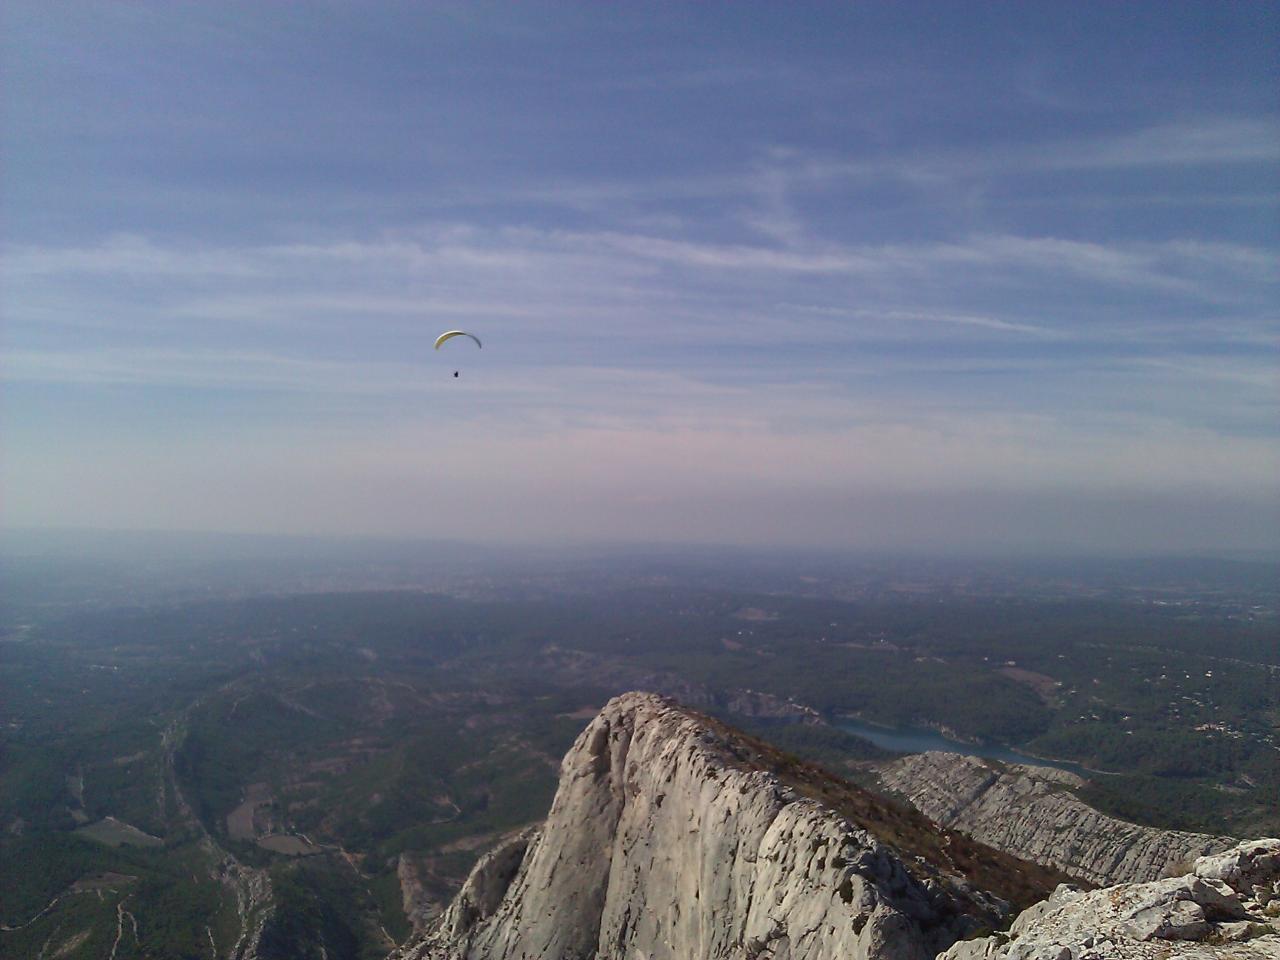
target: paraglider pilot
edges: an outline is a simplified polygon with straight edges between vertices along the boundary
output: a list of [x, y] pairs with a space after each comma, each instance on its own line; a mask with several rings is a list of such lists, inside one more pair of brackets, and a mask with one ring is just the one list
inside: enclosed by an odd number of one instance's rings
[[[447, 341], [455, 337], [465, 337], [470, 339], [475, 342], [479, 349], [482, 345], [480, 341], [474, 334], [459, 330], [450, 330], [440, 335], [436, 340], [434, 346], [437, 351]], [[459, 370], [455, 370], [452, 377], [459, 378]]]

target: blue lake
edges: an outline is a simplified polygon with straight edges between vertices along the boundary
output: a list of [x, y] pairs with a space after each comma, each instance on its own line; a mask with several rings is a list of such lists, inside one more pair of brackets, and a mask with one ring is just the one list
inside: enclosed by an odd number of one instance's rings
[[845, 718], [834, 723], [838, 728], [867, 740], [884, 749], [904, 753], [917, 753], [929, 751], [938, 751], [998, 760], [1006, 762], [1061, 769], [1087, 777], [1092, 773], [1081, 766], [1069, 762], [1047, 760], [1033, 757], [1004, 746], [966, 743], [949, 739], [933, 730], [916, 728], [893, 728]]

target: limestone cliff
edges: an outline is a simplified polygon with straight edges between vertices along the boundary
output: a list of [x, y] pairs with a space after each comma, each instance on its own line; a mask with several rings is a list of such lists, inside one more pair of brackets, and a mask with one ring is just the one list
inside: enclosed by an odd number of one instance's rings
[[932, 752], [909, 756], [880, 769], [881, 782], [939, 824], [962, 831], [981, 842], [1024, 859], [1053, 866], [1079, 879], [1098, 885], [1154, 880], [1202, 855], [1229, 849], [1236, 839], [1150, 828], [1112, 818], [1084, 804], [1066, 788], [1084, 783], [1073, 774], [1046, 768], [1010, 765], [954, 754]]
[[[1008, 888], [1003, 896], [1030, 902], [1029, 890], [1051, 888], [1046, 873], [934, 826], [911, 810], [886, 803], [696, 713], [650, 694], [627, 694], [608, 703], [563, 759], [560, 786], [545, 825], [507, 840], [478, 863], [460, 894], [426, 935], [393, 955], [401, 960], [668, 960], [878, 958], [925, 960], [981, 925], [998, 926], [1006, 914], [1004, 903], [977, 890]], [[989, 872], [966, 880], [953, 876], [978, 863]]]
[[1147, 883], [1121, 884], [1085, 893], [1062, 885], [1050, 899], [1021, 913], [1008, 932], [954, 945], [938, 960], [1229, 960], [1276, 960], [1280, 955], [1280, 839], [1245, 842], [1228, 851], [1196, 860], [1191, 874]]

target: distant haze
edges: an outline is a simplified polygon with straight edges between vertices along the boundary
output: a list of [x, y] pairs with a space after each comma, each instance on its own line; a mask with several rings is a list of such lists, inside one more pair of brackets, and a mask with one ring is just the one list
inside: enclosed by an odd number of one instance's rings
[[[16, 0], [0, 12], [1, 475], [4, 525], [443, 538], [513, 543], [635, 541], [1025, 553], [1185, 553], [1280, 549], [1280, 130], [1273, 63], [1280, 8], [1261, 4], [572, 5], [38, 3]], [[477, 332], [484, 349], [459, 338], [434, 351], [435, 335], [454, 326]]]

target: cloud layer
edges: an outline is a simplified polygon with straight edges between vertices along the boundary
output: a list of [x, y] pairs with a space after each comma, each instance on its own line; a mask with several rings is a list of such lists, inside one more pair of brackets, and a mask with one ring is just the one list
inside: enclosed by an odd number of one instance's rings
[[[954, 549], [1196, 550], [1280, 548], [1280, 360], [1275, 219], [1280, 128], [1263, 92], [1266, 61], [1246, 14], [1205, 7], [1198, 33], [1171, 19], [1137, 32], [1098, 13], [1091, 74], [1071, 73], [1063, 23], [1042, 12], [1020, 22], [950, 24], [976, 44], [970, 53], [891, 14], [690, 14], [688, 22], [581, 10], [551, 18], [483, 8], [387, 8], [359, 26], [333, 8], [307, 21], [258, 7], [180, 18], [162, 6], [77, 8], [59, 25], [17, 6], [11, 16], [2, 279], [6, 523], [433, 535], [519, 540], [625, 538]], [[454, 325], [482, 331], [484, 351], [430, 349], [436, 333]], [[1231, 57], [1203, 49], [1206, 29], [1236, 40]], [[1199, 72], [1183, 73], [1142, 53], [1177, 52]]]

